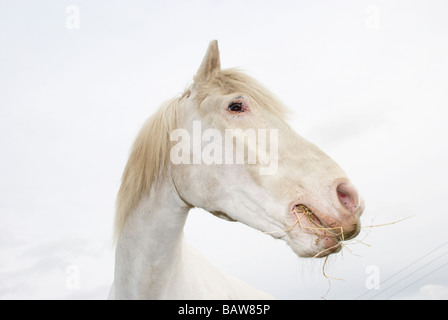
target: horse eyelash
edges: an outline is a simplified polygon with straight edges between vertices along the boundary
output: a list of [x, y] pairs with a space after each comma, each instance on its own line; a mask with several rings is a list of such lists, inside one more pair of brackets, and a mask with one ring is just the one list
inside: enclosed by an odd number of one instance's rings
[[[238, 113], [242, 113], [248, 111], [249, 111], [249, 109], [245, 103], [241, 101], [233, 101], [228, 105], [227, 109], [229, 112]], [[232, 110], [233, 107], [238, 107], [241, 109], [239, 110]]]

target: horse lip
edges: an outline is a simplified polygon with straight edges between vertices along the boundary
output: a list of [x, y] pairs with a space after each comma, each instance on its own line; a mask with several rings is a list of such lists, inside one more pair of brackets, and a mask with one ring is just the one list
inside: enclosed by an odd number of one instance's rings
[[303, 204], [304, 203], [298, 203], [300, 204], [295, 204], [292, 209], [292, 211], [298, 218], [300, 213], [300, 217], [304, 216], [308, 216], [313, 218], [313, 220], [316, 220], [320, 227], [327, 227], [327, 225], [321, 219], [317, 213], [316, 215], [316, 210], [314, 210], [311, 206]]
[[[335, 223], [330, 223], [323, 218], [324, 215], [317, 210], [315, 210], [311, 205], [300, 203], [293, 205], [292, 210], [293, 214], [295, 215], [297, 219], [301, 219], [305, 215], [306, 215], [312, 218], [312, 221], [309, 221], [311, 219], [308, 219], [310, 226], [306, 229], [312, 229], [314, 233], [318, 236], [331, 236], [340, 240], [341, 234], [337, 230], [338, 226], [334, 227]], [[308, 212], [299, 214], [296, 210], [298, 206], [302, 211], [305, 207]], [[299, 223], [300, 227], [302, 227], [301, 223]]]

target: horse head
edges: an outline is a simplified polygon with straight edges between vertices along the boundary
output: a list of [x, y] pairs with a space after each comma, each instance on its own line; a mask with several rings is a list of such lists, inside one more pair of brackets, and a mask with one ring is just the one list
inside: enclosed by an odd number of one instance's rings
[[295, 253], [304, 257], [322, 257], [340, 250], [344, 241], [356, 236], [360, 230], [360, 216], [364, 209], [364, 204], [358, 192], [342, 169], [327, 155], [316, 146], [302, 137], [287, 123], [288, 109], [271, 93], [254, 79], [236, 69], [222, 69], [216, 40], [212, 41], [191, 86], [183, 93], [178, 105], [176, 130], [171, 131], [171, 144], [170, 163], [172, 180], [181, 198], [192, 207], [200, 207], [224, 219], [241, 222], [277, 238], [285, 240]]

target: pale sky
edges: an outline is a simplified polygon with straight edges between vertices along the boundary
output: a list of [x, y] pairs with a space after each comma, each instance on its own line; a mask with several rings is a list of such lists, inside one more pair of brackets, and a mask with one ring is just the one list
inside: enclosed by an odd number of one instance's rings
[[[448, 298], [448, 252], [447, 233], [448, 211], [445, 207], [448, 152], [447, 146], [448, 28], [446, 1], [186, 1], [161, 2], [151, 1], [74, 1], [1, 1], [0, 9], [0, 299], [104, 299], [113, 280], [114, 254], [111, 237], [115, 198], [130, 147], [140, 126], [167, 99], [184, 90], [191, 82], [210, 40], [219, 40], [222, 68], [239, 67], [263, 83], [294, 111], [290, 122], [297, 132], [320, 147], [338, 162], [356, 185], [366, 202], [362, 223], [367, 225], [388, 223], [412, 216], [409, 220], [387, 226], [363, 230], [357, 238], [365, 243], [352, 244], [329, 260], [326, 274], [343, 280], [326, 279], [321, 272], [322, 260], [299, 259], [284, 243], [241, 224], [223, 221], [197, 208], [191, 213], [184, 232], [191, 243], [219, 268], [281, 299], [353, 299], [357, 298], [392, 299]], [[79, 29], [71, 29], [72, 23], [66, 10], [71, 4], [79, 11]], [[368, 289], [373, 271], [379, 274], [379, 289]]]

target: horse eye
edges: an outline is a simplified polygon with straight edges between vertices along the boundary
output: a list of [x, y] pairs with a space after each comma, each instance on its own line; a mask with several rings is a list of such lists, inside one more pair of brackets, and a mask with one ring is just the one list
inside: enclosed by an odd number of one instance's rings
[[229, 110], [233, 112], [244, 112], [242, 103], [240, 102], [233, 102], [229, 104], [228, 109]]

